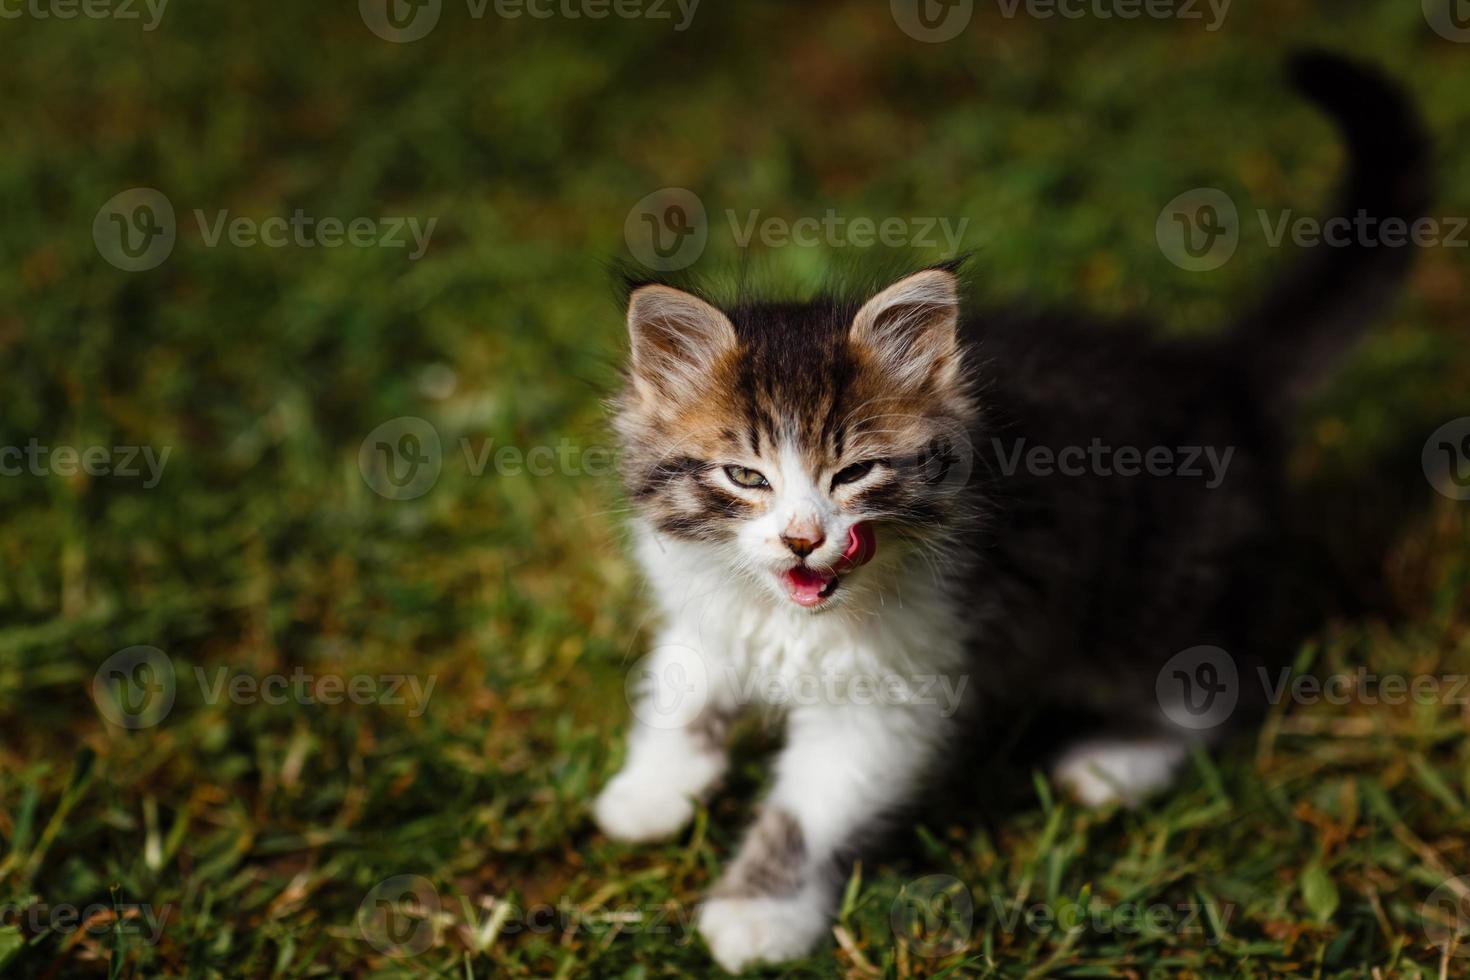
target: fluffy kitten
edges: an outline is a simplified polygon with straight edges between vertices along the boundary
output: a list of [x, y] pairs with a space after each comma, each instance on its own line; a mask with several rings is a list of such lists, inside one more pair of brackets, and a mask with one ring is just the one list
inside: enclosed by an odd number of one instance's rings
[[[1295, 401], [1352, 340], [1408, 264], [1408, 250], [1360, 244], [1320, 248], [1234, 327], [1213, 339], [1170, 343], [1141, 325], [963, 308], [954, 266], [927, 268], [860, 301], [744, 302], [722, 309], [693, 293], [655, 282], [632, 287], [626, 309], [632, 357], [616, 412], [639, 557], [663, 621], [642, 676], [625, 766], [597, 798], [594, 815], [607, 835], [635, 842], [677, 833], [727, 769], [723, 736], [731, 719], [750, 704], [777, 709], [787, 729], [772, 788], [737, 854], [700, 909], [699, 928], [719, 964], [730, 970], [806, 954], [827, 931], [853, 849], [918, 792], [936, 757], [971, 758], [975, 745], [959, 746], [958, 700], [1006, 699], [1105, 718], [1105, 727], [1060, 755], [1056, 777], [1087, 803], [1130, 802], [1164, 786], [1187, 754], [1191, 732], [1170, 725], [1155, 695], [1159, 669], [1178, 651], [1211, 643], [1234, 653], [1245, 675], [1253, 654], [1285, 648], [1268, 605], [1279, 553], [1283, 421]], [[1297, 59], [1297, 86], [1337, 120], [1352, 153], [1341, 214], [1415, 219], [1424, 207], [1424, 140], [1403, 97], [1376, 73], [1325, 54]], [[1060, 462], [1093, 445], [1136, 450], [1210, 448], [1213, 472], [1122, 476], [1092, 458], [1071, 476], [1016, 456], [1042, 446]]]

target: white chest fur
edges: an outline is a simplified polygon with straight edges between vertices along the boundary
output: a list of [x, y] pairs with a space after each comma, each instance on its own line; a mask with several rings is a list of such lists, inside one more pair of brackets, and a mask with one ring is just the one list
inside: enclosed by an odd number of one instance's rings
[[963, 617], [946, 590], [925, 576], [903, 568], [896, 556], [859, 569], [843, 582], [841, 601], [815, 612], [788, 601], [772, 583], [732, 570], [704, 547], [673, 540], [640, 527], [636, 531], [637, 553], [664, 622], [656, 642], [695, 650], [710, 672], [713, 686], [729, 690], [738, 703], [788, 707], [808, 702], [902, 703], [955, 701], [963, 691], [962, 657], [966, 632]]

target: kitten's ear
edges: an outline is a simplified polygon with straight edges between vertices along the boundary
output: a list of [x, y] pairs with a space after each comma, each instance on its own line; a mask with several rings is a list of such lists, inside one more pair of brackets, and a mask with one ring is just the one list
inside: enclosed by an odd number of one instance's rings
[[960, 362], [957, 332], [959, 309], [957, 279], [947, 269], [929, 269], [909, 276], [888, 287], [865, 303], [854, 318], [849, 335], [852, 343], [871, 352], [890, 377], [905, 385], [919, 385], [932, 379], [941, 386], [951, 384], [959, 374]]
[[724, 356], [735, 349], [737, 342], [733, 326], [723, 312], [696, 296], [668, 286], [654, 284], [638, 287], [629, 298], [627, 320], [631, 343], [633, 376], [638, 386], [676, 395], [701, 381]]

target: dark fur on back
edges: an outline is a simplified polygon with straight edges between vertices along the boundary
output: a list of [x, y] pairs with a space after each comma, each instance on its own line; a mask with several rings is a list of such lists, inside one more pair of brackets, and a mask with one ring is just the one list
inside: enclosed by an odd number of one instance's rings
[[[1224, 647], [1239, 665], [1245, 702], [1264, 693], [1255, 669], [1289, 656], [1303, 612], [1293, 607], [1283, 496], [1285, 417], [1383, 308], [1409, 263], [1412, 250], [1353, 241], [1349, 246], [1316, 248], [1234, 328], [1218, 339], [1166, 342], [1144, 324], [1091, 324], [1074, 317], [977, 314], [967, 320], [967, 337], [979, 356], [992, 429], [978, 436], [1056, 448], [1099, 441], [1115, 447], [1212, 447], [1233, 450], [1223, 482], [1211, 489], [1204, 478], [1084, 475], [1078, 477], [990, 474], [989, 492], [1004, 510], [1004, 532], [989, 538], [975, 588], [993, 604], [989, 623], [1012, 658], [981, 657], [980, 669], [1000, 667], [999, 689], [1023, 679], [1037, 696], [1092, 708], [1115, 719], [1127, 707], [1140, 726], [1157, 717], [1154, 683], [1159, 667], [1175, 653], [1200, 644]], [[1330, 55], [1311, 52], [1292, 62], [1296, 86], [1332, 116], [1346, 137], [1351, 162], [1338, 214], [1416, 220], [1428, 202], [1426, 147], [1417, 118], [1398, 89], [1376, 72]]]

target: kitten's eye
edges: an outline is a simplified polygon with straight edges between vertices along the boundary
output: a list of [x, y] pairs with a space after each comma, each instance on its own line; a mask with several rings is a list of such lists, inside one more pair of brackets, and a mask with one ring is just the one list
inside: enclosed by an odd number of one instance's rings
[[738, 486], [754, 489], [766, 489], [770, 487], [766, 478], [758, 471], [740, 466], [730, 465], [723, 468], [726, 475]]
[[868, 460], [850, 465], [839, 471], [832, 479], [832, 488], [842, 485], [855, 482], [861, 479], [871, 472], [877, 462], [876, 460]]

